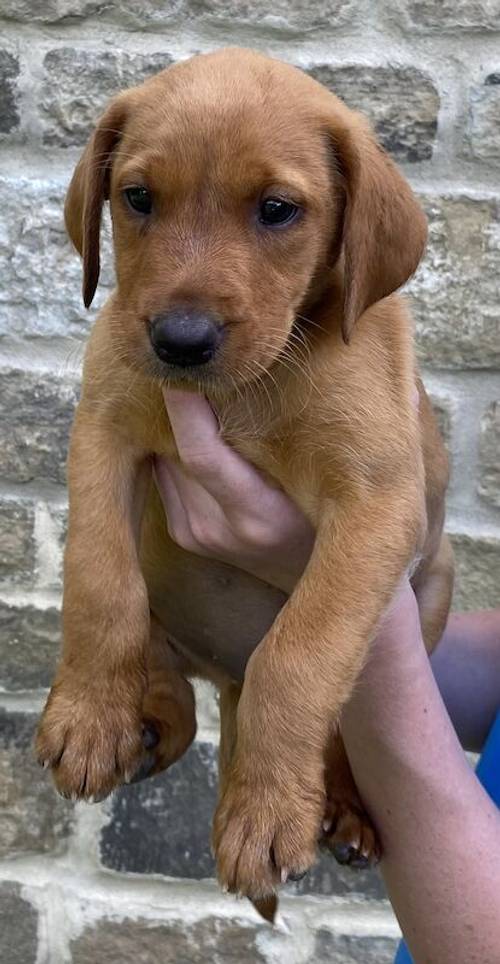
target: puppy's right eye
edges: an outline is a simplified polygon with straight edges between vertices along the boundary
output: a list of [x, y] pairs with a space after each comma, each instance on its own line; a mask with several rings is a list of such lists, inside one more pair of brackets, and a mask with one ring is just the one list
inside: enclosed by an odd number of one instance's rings
[[129, 188], [125, 189], [124, 194], [128, 203], [133, 210], [144, 215], [150, 214], [152, 209], [152, 197], [148, 189], [142, 186], [134, 186]]

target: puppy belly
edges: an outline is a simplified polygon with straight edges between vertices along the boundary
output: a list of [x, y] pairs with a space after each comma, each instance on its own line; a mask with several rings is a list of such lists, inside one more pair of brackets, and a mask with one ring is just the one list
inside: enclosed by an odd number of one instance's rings
[[219, 563], [193, 556], [180, 550], [169, 553], [168, 565], [161, 568], [162, 578], [160, 583], [157, 569], [153, 578], [147, 578], [151, 609], [180, 649], [208, 676], [226, 674], [236, 681], [243, 680], [247, 660], [272, 624], [279, 610], [287, 600], [284, 594], [247, 574]]

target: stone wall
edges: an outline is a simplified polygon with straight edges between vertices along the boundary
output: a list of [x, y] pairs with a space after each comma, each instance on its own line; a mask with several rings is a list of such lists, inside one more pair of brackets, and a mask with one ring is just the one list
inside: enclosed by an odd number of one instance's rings
[[[256, 47], [303, 67], [371, 117], [379, 136], [421, 196], [431, 222], [428, 253], [410, 289], [417, 325], [419, 353], [451, 454], [453, 468], [448, 520], [458, 560], [456, 607], [497, 606], [500, 581], [500, 384], [499, 289], [500, 267], [500, 3], [483, 0], [252, 0], [0, 0], [0, 527], [0, 889], [1, 895], [0, 958], [11, 964], [100, 964], [288, 961], [292, 964], [386, 964], [391, 960], [398, 931], [376, 875], [345, 873], [326, 860], [282, 902], [286, 925], [275, 931], [260, 923], [247, 903], [222, 896], [213, 883], [207, 831], [215, 792], [216, 712], [211, 692], [200, 689], [200, 735], [191, 752], [164, 777], [121, 791], [102, 806], [74, 806], [59, 799], [32, 759], [32, 732], [56, 658], [66, 500], [64, 462], [83, 346], [94, 312], [85, 313], [80, 302], [81, 269], [64, 233], [61, 204], [70, 173], [96, 116], [112, 93], [189, 54], [233, 42]], [[100, 303], [112, 284], [108, 246]]]

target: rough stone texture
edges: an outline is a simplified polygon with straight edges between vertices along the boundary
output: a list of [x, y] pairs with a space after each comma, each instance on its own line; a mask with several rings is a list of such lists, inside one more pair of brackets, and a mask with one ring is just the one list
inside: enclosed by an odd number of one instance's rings
[[500, 568], [500, 539], [492, 538], [482, 538], [474, 539], [461, 533], [450, 535], [455, 555], [456, 572], [455, 577], [455, 589], [453, 603], [453, 610], [471, 610], [483, 608], [494, 608], [499, 606]]
[[39, 525], [37, 537], [45, 543], [50, 556], [50, 564], [46, 564], [44, 553], [39, 551], [35, 568], [35, 576], [38, 589], [61, 590], [63, 583], [63, 553], [66, 539], [68, 511], [66, 507], [38, 503], [38, 520], [43, 511], [43, 530]]
[[43, 139], [45, 143], [67, 146], [85, 144], [97, 119], [112, 96], [121, 90], [134, 86], [172, 63], [172, 57], [167, 53], [156, 53], [145, 56], [141, 54], [132, 54], [118, 50], [90, 50], [65, 47], [48, 51], [44, 61], [46, 80], [41, 90], [40, 105], [45, 124]]
[[266, 0], [192, 0], [188, 0], [186, 7], [191, 17], [217, 24], [221, 22], [241, 26], [245, 24], [257, 25], [262, 28], [298, 31], [307, 31], [321, 27], [329, 27], [334, 30], [355, 18], [357, 4], [350, 0], [318, 0], [312, 4], [309, 0], [277, 0], [272, 5]]
[[[409, 18], [413, 30], [424, 31], [429, 30], [441, 33], [445, 31], [456, 33], [466, 31], [471, 32], [485, 30], [500, 30], [500, 0], [406, 0], [404, 6]], [[398, 3], [396, 10], [400, 9]]]
[[106, 15], [114, 19], [125, 18], [126, 23], [131, 21], [138, 26], [142, 24], [166, 25], [178, 14], [185, 10], [185, 0], [113, 0], [2, 0], [1, 12], [4, 17], [17, 21], [26, 22], [32, 21], [51, 24], [63, 21], [70, 23], [78, 22], [81, 18]]
[[340, 935], [336, 935], [322, 928], [317, 932], [314, 953], [308, 964], [393, 964], [398, 942], [390, 938], [374, 937], [369, 936], [363, 937]]
[[0, 135], [11, 133], [19, 124], [19, 115], [17, 103], [17, 94], [16, 83], [19, 72], [19, 64], [17, 58], [11, 53], [4, 49], [0, 49]]
[[46, 479], [63, 483], [65, 479], [65, 465], [70, 427], [78, 394], [73, 380], [58, 378], [48, 373], [35, 373], [13, 369], [3, 369], [0, 380], [0, 477], [18, 482], [25, 482], [35, 479]]
[[439, 106], [439, 95], [431, 79], [419, 70], [405, 67], [370, 67], [363, 65], [335, 67], [319, 64], [308, 71], [314, 78], [334, 92], [351, 108], [359, 110], [369, 118], [381, 143], [397, 160], [413, 162], [431, 158], [437, 129]]
[[33, 535], [34, 515], [33, 506], [29, 503], [10, 499], [0, 500], [0, 581], [7, 580], [12, 584], [25, 583], [32, 578], [34, 566], [34, 554]]
[[60, 648], [60, 614], [56, 608], [41, 610], [31, 606], [12, 606], [0, 601], [0, 688], [9, 691], [35, 690], [41, 688], [46, 688], [51, 684]]
[[[478, 490], [483, 499], [500, 509], [500, 401], [495, 401], [489, 408], [481, 420], [481, 432], [479, 442], [479, 450], [480, 462]], [[500, 598], [500, 586], [499, 588], [499, 600]]]
[[210, 960], [219, 964], [265, 964], [266, 959], [260, 953], [255, 942], [258, 934], [267, 928], [258, 925], [252, 926], [246, 922], [209, 917], [188, 926], [181, 921], [161, 922], [125, 919], [121, 921], [101, 920], [93, 927], [87, 927], [79, 937], [71, 943], [71, 964], [161, 964], [204, 964]]
[[0, 960], [6, 964], [35, 964], [37, 956], [37, 932], [38, 914], [35, 908], [26, 900], [20, 896], [20, 886], [6, 881], [0, 884]]
[[498, 166], [500, 162], [500, 68], [497, 72], [491, 73], [486, 77], [483, 84], [472, 91], [470, 100], [468, 133], [470, 150], [473, 156], [479, 160]]
[[[63, 217], [64, 194], [66, 185], [61, 182], [21, 178], [0, 178], [0, 317], [0, 335], [15, 337], [53, 336], [57, 335], [83, 338], [88, 332], [96, 312], [85, 312], [82, 300], [82, 270], [80, 260], [65, 232]], [[102, 304], [112, 281], [109, 226], [105, 225], [102, 234], [103, 269], [93, 309]]]
[[0, 857], [11, 857], [19, 854], [57, 852], [62, 850], [71, 826], [73, 806], [57, 796], [48, 774], [41, 770], [35, 760], [33, 746], [34, 733], [38, 717], [30, 714], [8, 713], [0, 708]]
[[[104, 866], [123, 872], [154, 873], [178, 877], [199, 879], [214, 876], [215, 869], [209, 846], [212, 816], [216, 803], [217, 774], [216, 749], [210, 744], [195, 743], [185, 756], [166, 773], [136, 785], [120, 789], [112, 797], [110, 807], [110, 822], [101, 833], [101, 858]], [[379, 875], [374, 872], [355, 872], [338, 866], [330, 854], [324, 854], [303, 881], [289, 887], [290, 892], [318, 894], [362, 895], [384, 898], [385, 892]]]
[[408, 288], [417, 325], [417, 346], [422, 362], [430, 368], [494, 368], [500, 365], [500, 306], [498, 294], [498, 277], [500, 273], [500, 205], [498, 199], [473, 199], [465, 196], [421, 198], [429, 218], [429, 241], [426, 257]]

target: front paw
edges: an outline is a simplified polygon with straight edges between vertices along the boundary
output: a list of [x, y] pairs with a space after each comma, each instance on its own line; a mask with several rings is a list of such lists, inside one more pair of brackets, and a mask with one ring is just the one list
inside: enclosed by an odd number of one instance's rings
[[144, 683], [140, 671], [125, 677], [91, 679], [63, 665], [49, 696], [37, 733], [36, 751], [39, 762], [44, 768], [51, 767], [56, 786], [61, 795], [70, 799], [101, 800], [118, 785], [130, 780], [139, 767], [144, 753], [142, 716], [141, 712]]
[[[278, 884], [301, 878], [315, 862], [318, 835], [325, 804], [324, 785], [319, 772], [318, 778], [307, 782], [298, 781], [293, 773], [286, 773], [279, 766], [263, 777], [261, 769], [243, 776], [235, 766], [215, 815], [213, 834], [213, 845], [217, 862], [218, 877], [223, 890], [245, 895], [254, 900], [262, 899], [274, 893]], [[278, 770], [281, 776], [279, 785], [276, 776]]]

